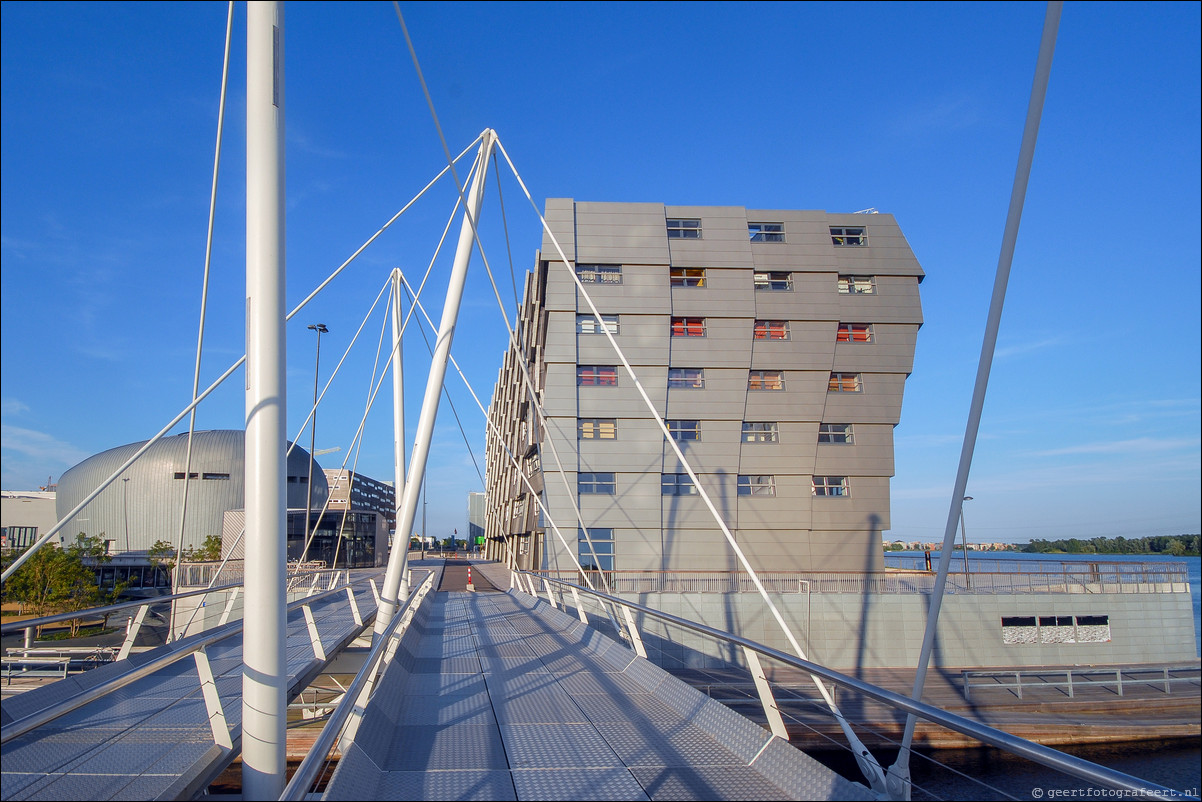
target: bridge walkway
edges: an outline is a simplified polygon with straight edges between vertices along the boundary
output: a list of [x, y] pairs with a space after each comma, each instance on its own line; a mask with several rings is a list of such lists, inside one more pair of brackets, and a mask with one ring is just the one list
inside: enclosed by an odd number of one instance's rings
[[[240, 631], [205, 648], [221, 713], [215, 718], [203, 692], [197, 661], [190, 655], [3, 744], [0, 796], [3, 800], [113, 800], [188, 799], [202, 792], [238, 750], [241, 740], [243, 640]], [[311, 601], [312, 618], [327, 660], [318, 659], [301, 601], [293, 604], [289, 614], [286, 646], [288, 699], [293, 698], [315, 678], [339, 650], [362, 631], [344, 590]], [[197, 639], [214, 636], [220, 629], [192, 636], [3, 700], [2, 715], [4, 730], [26, 718], [140, 668], [168, 651], [186, 651]], [[376, 607], [373, 595], [366, 583], [352, 587], [361, 617], [370, 621]], [[214, 733], [223, 720], [231, 746], [218, 745]], [[236, 621], [225, 628], [235, 630], [242, 624]]]
[[400, 645], [326, 789], [325, 799], [506, 800], [565, 799], [582, 800], [871, 799], [867, 787], [848, 781], [759, 726], [709, 698], [571, 616], [521, 593], [443, 591], [429, 596]]

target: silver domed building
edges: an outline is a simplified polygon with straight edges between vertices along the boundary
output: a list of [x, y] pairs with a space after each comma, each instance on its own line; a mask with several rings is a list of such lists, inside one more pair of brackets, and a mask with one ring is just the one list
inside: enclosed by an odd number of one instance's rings
[[[160, 540], [175, 544], [180, 540], [180, 516], [187, 483], [187, 513], [183, 536], [184, 549], [200, 547], [209, 535], [222, 536], [225, 513], [245, 507], [244, 430], [214, 430], [193, 433], [191, 466], [186, 470], [188, 434], [165, 437], [156, 443], [61, 530], [62, 540], [71, 543], [80, 532], [109, 541], [110, 553], [144, 552]], [[60, 520], [146, 443], [142, 441], [98, 453], [65, 472], [58, 481], [56, 510]], [[305, 510], [311, 455], [299, 445], [291, 450], [287, 463], [287, 505], [290, 510]], [[328, 482], [317, 464], [313, 471], [312, 508], [320, 511], [328, 496]], [[185, 483], [185, 469], [191, 478]]]

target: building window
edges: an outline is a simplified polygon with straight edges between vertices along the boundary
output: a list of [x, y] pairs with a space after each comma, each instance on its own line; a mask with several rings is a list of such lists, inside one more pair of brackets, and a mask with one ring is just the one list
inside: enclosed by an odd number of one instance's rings
[[759, 443], [778, 442], [778, 422], [754, 421], [742, 421], [742, 442]]
[[697, 441], [701, 440], [701, 420], [668, 420], [666, 422], [670, 433], [673, 439], [679, 441]]
[[26, 547], [32, 545], [38, 539], [38, 527], [34, 526], [11, 526], [4, 528], [4, 547], [8, 549], [17, 549]]
[[848, 478], [843, 476], [812, 476], [813, 496], [845, 497], [850, 495], [848, 482]]
[[673, 317], [671, 320], [671, 333], [673, 337], [701, 337], [705, 336], [705, 319], [692, 317]]
[[230, 480], [230, 474], [226, 473], [218, 473], [206, 472], [202, 474], [202, 480]]
[[750, 370], [748, 380], [748, 390], [757, 390], [783, 391], [785, 388], [783, 372], [779, 370]]
[[1064, 616], [1049, 615], [1045, 616], [1004, 616], [1001, 620], [1004, 645], [1047, 644], [1067, 644], [1097, 642], [1110, 642], [1111, 636], [1108, 616]]
[[872, 343], [874, 339], [873, 334], [873, 328], [871, 324], [840, 323], [838, 327], [837, 336], [837, 342], [866, 343]]
[[576, 274], [582, 283], [622, 284], [622, 266], [611, 264], [576, 264]]
[[615, 314], [601, 314], [602, 323], [598, 323], [596, 316], [589, 314], [578, 314], [576, 318], [576, 330], [578, 334], [601, 334], [605, 329], [616, 336], [619, 332], [619, 316]]
[[578, 439], [616, 439], [616, 419], [578, 419]]
[[832, 242], [835, 246], [846, 247], [850, 246], [853, 247], [866, 246], [868, 243], [866, 235], [866, 227], [830, 227]]
[[789, 340], [789, 334], [788, 322], [783, 320], [756, 320], [754, 326], [754, 331], [753, 338], [759, 340]]
[[[174, 473], [174, 479], [179, 480], [183, 480], [185, 477], [185, 473], [181, 471]], [[199, 474], [195, 472], [191, 472], [187, 475], [189, 479], [195, 479], [199, 478]], [[288, 482], [295, 482], [298, 477], [288, 476]]]
[[578, 386], [617, 386], [617, 366], [597, 366], [579, 365], [577, 369], [577, 380]]
[[775, 477], [771, 475], [739, 475], [737, 481], [737, 496], [776, 496]]
[[862, 276], [840, 275], [838, 278], [838, 292], [841, 294], [875, 294], [876, 290], [875, 285], [875, 277], [869, 276]]
[[528, 476], [532, 476], [541, 470], [541, 460], [539, 455], [536, 453], [526, 460], [525, 471]]
[[1007, 645], [1033, 644], [1038, 642], [1037, 618], [1033, 616], [1011, 616], [1002, 618], [1002, 629], [1003, 643]]
[[774, 242], [781, 243], [785, 242], [784, 227], [782, 223], [748, 223], [749, 238], [751, 242]]
[[754, 273], [754, 285], [756, 290], [771, 291], [792, 291], [792, 286], [791, 273], [786, 271], [776, 271], [760, 272], [758, 271]]
[[697, 219], [669, 219], [666, 221], [668, 238], [695, 239], [700, 239], [702, 234], [701, 220]]
[[667, 382], [669, 388], [703, 389], [705, 385], [704, 374], [704, 369], [698, 368], [669, 368]]
[[578, 494], [593, 494], [614, 495], [616, 491], [615, 474], [611, 472], [607, 473], [580, 472], [577, 477]]
[[698, 491], [688, 474], [661, 474], [661, 494], [670, 496], [681, 495], [697, 495]]
[[705, 287], [706, 272], [705, 268], [670, 268], [670, 287]]
[[578, 529], [578, 552], [580, 565], [585, 571], [614, 570], [614, 537], [612, 528], [589, 528], [587, 532], [583, 529]]
[[818, 443], [835, 444], [854, 444], [854, 440], [852, 424], [848, 423], [822, 423], [819, 430]]
[[844, 373], [832, 372], [828, 384], [828, 392], [838, 392], [857, 393], [862, 391], [861, 375], [858, 373]]

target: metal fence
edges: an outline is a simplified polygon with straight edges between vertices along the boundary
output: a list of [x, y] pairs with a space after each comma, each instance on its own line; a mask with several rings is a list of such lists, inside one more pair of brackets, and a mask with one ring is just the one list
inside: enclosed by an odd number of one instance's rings
[[[972, 564], [970, 573], [949, 573], [945, 593], [993, 595], [1062, 593], [1080, 594], [1149, 593], [1189, 593], [1187, 566], [1183, 563], [1066, 562], [1046, 561], [992, 560], [980, 565]], [[932, 594], [936, 578], [934, 571], [894, 569], [877, 572], [763, 572], [758, 575], [767, 592], [785, 594]], [[649, 593], [757, 593], [751, 578], [744, 572], [670, 571], [609, 571], [588, 573], [592, 586], [618, 594]], [[578, 571], [550, 570], [533, 572], [535, 576], [576, 584], [586, 584]], [[1043, 563], [1032, 569], [1032, 563]]]

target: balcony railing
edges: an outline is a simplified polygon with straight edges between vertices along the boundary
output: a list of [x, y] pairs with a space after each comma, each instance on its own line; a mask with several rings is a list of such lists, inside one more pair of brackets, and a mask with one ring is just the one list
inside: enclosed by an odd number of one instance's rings
[[[995, 595], [1064, 593], [1081, 594], [1145, 593], [1188, 593], [1189, 589], [1187, 569], [1184, 563], [1076, 562], [997, 560], [978, 566], [973, 564], [969, 573], [950, 573], [945, 593]], [[767, 592], [783, 594], [932, 594], [936, 573], [923, 570], [893, 569], [877, 572], [763, 572], [758, 575]], [[600, 588], [608, 586], [614, 594], [654, 593], [757, 593], [750, 576], [741, 572], [674, 571], [616, 571], [604, 572], [604, 583], [599, 572], [588, 572], [593, 585]], [[579, 571], [553, 570], [533, 573], [549, 579], [584, 585]]]

